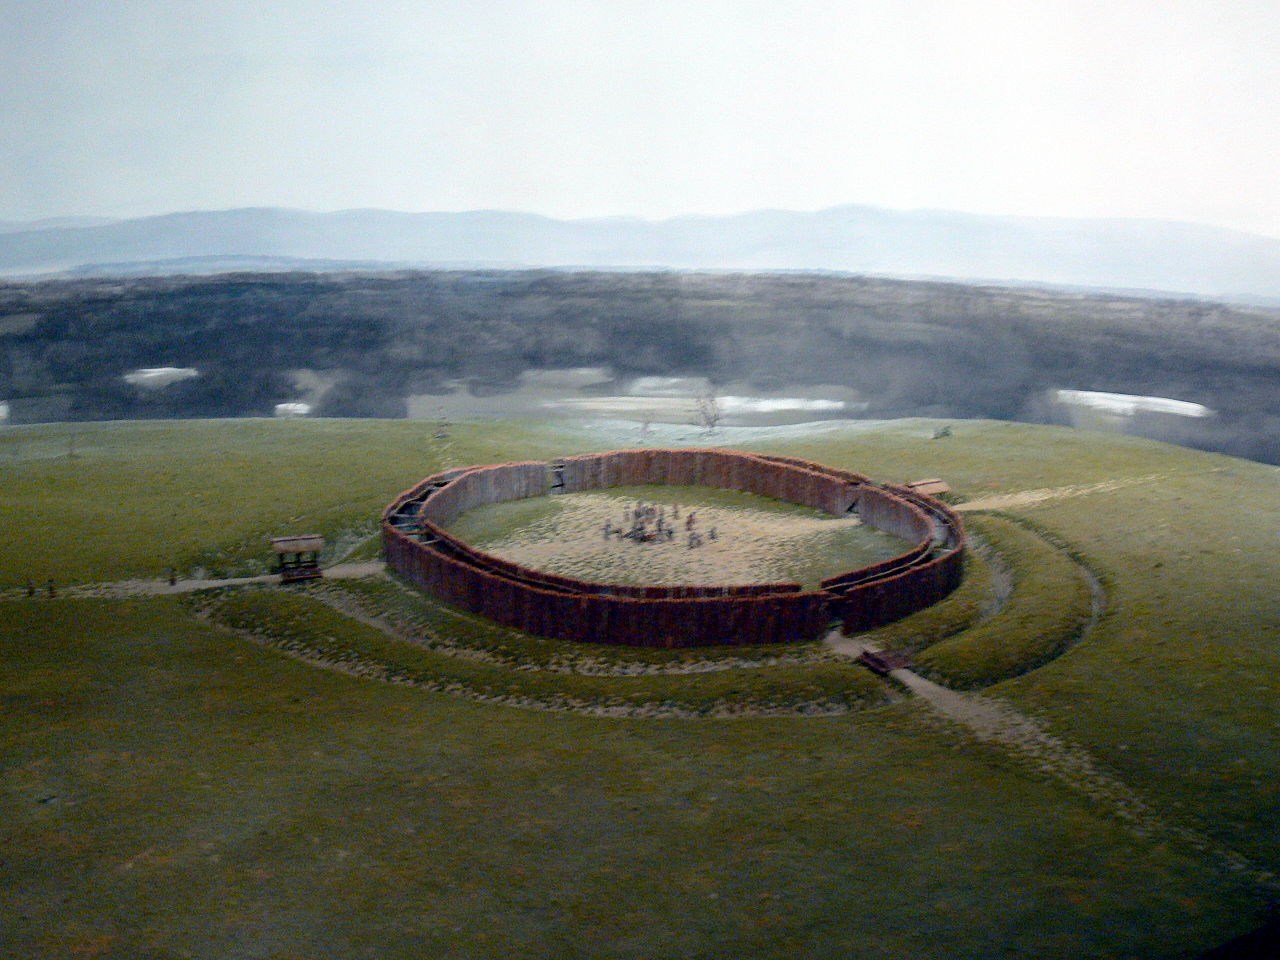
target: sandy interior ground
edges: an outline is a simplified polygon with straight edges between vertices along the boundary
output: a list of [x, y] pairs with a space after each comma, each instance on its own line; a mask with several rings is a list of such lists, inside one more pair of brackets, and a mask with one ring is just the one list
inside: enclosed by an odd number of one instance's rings
[[[622, 583], [723, 585], [798, 579], [809, 582], [889, 556], [904, 548], [901, 542], [862, 525], [856, 518], [828, 516], [813, 512], [779, 512], [715, 504], [681, 505], [679, 519], [673, 519], [670, 503], [664, 504], [667, 522], [677, 528], [674, 541], [642, 544], [603, 535], [606, 519], [616, 528], [624, 525], [624, 511], [636, 503], [635, 499], [601, 492], [586, 492], [554, 498], [552, 512], [528, 523], [512, 534], [474, 544], [501, 557], [541, 570], [597, 581]], [[690, 549], [685, 524], [691, 508], [696, 514], [695, 529], [703, 535], [703, 546]], [[815, 556], [829, 558], [826, 570], [815, 578]], [[711, 541], [708, 533], [715, 527], [719, 538]]]

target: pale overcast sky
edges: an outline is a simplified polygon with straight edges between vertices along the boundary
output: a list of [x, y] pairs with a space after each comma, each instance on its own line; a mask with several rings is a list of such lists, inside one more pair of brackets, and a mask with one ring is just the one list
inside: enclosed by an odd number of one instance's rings
[[1280, 1], [1192, 2], [784, 0], [596, 0], [385, 2], [246, 0], [0, 0], [0, 220], [79, 214], [130, 216], [181, 210], [273, 205], [319, 210], [378, 207], [415, 211], [501, 208], [565, 217], [733, 212], [766, 207], [814, 209], [846, 203], [1037, 215], [1146, 217], [1197, 221], [1280, 236]]

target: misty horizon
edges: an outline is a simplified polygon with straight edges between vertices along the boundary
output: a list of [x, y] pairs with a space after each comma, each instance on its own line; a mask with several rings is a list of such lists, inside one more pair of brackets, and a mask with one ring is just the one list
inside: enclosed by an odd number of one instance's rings
[[304, 270], [310, 272], [403, 269], [501, 269], [704, 270], [742, 272], [801, 271], [1152, 294], [1170, 294], [1264, 303], [1280, 301], [1280, 240], [1188, 223], [1116, 219], [989, 217], [952, 211], [906, 211], [846, 204], [814, 212], [764, 210], [720, 217], [690, 215], [659, 220], [619, 217], [564, 220], [541, 215], [499, 211], [417, 213], [372, 209], [322, 213], [279, 208], [243, 208], [112, 221], [61, 222], [0, 230], [0, 277], [95, 276]]
[[1280, 204], [1271, 173], [1279, 147], [1273, 91], [1280, 86], [1280, 15], [1265, 3], [1085, 5], [1059, 0], [1018, 8], [988, 1], [957, 7], [926, 2], [669, 3], [598, 5], [572, 0], [537, 5], [482, 2], [392, 3], [374, 9], [286, 1], [264, 12], [239, 0], [213, 8], [139, 0], [123, 6], [92, 0], [62, 8], [15, 0], [0, 49], [9, 70], [0, 98], [0, 147], [7, 159], [0, 183], [0, 221], [68, 216], [135, 217], [182, 211], [272, 206], [309, 210], [527, 211], [566, 220], [630, 217], [658, 221], [689, 214], [721, 216], [761, 210], [819, 211], [850, 202], [901, 210], [968, 210], [981, 215], [1185, 221], [1280, 238]]
[[632, 222], [657, 225], [689, 220], [730, 219], [766, 214], [821, 214], [849, 210], [860, 210], [919, 216], [981, 217], [989, 220], [1105, 224], [1141, 224], [1186, 226], [1267, 239], [1280, 239], [1280, 234], [1220, 225], [1206, 220], [1112, 215], [1075, 216], [1037, 212], [996, 213], [950, 207], [906, 207], [850, 201], [810, 208], [769, 206], [746, 207], [721, 211], [692, 209], [663, 215], [650, 215], [634, 212], [618, 212], [576, 216], [559, 216], [544, 210], [491, 206], [415, 209], [369, 206], [345, 207], [302, 207], [272, 204], [253, 204], [237, 206], [179, 208], [116, 216], [98, 216], [67, 211], [25, 219], [0, 219], [0, 232], [16, 232], [27, 229], [83, 229], [138, 220], [156, 220], [195, 214], [222, 214], [283, 212], [319, 216], [368, 213], [410, 216], [499, 214], [564, 223], [587, 223]]

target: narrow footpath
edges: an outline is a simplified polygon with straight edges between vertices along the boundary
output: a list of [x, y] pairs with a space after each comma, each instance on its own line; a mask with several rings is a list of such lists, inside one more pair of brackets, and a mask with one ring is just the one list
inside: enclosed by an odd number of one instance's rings
[[[1245, 857], [1188, 828], [1168, 822], [1121, 780], [1101, 769], [1087, 751], [1047, 732], [1039, 723], [1003, 701], [944, 687], [908, 669], [893, 669], [887, 675], [913, 693], [939, 717], [962, 727], [977, 740], [1004, 750], [1037, 771], [1098, 802], [1138, 834], [1171, 836], [1197, 850], [1212, 853], [1226, 870], [1233, 872], [1248, 872], [1257, 883], [1273, 891], [1280, 890], [1280, 882], [1274, 874], [1256, 867]], [[823, 638], [826, 645], [837, 654], [855, 660], [863, 651], [882, 652], [882, 648], [859, 637], [846, 637], [836, 629]]]
[[[127, 580], [104, 583], [76, 585], [59, 590], [59, 595], [69, 598], [110, 598], [115, 599], [136, 596], [149, 596], [183, 594], [211, 588], [241, 586], [255, 584], [274, 584], [279, 582], [279, 574], [270, 573], [251, 577], [216, 579], [180, 579], [172, 584], [166, 579]], [[325, 578], [337, 579], [360, 578], [378, 575], [386, 568], [381, 560], [357, 563], [344, 563], [324, 568], [323, 573]]]

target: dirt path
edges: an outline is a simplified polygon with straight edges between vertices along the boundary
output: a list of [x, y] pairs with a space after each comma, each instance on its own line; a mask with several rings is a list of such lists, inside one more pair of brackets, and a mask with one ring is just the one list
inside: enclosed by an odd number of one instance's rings
[[1130, 486], [1149, 483], [1161, 479], [1159, 474], [1134, 477], [1121, 478], [1090, 484], [1082, 484], [1051, 488], [1042, 488], [988, 496], [957, 505], [956, 509], [963, 511], [1000, 510], [1033, 507], [1047, 502], [1098, 493], [1108, 492]]
[[[1161, 835], [1213, 856], [1227, 872], [1247, 872], [1256, 883], [1272, 892], [1280, 891], [1280, 879], [1236, 852], [1195, 831], [1164, 819], [1139, 795], [1116, 776], [1102, 769], [1086, 750], [1048, 732], [1041, 723], [1000, 700], [950, 689], [907, 669], [895, 669], [888, 675], [916, 696], [938, 719], [959, 726], [975, 739], [1003, 751], [1038, 772], [1099, 804], [1140, 836]], [[879, 652], [883, 647], [863, 637], [846, 637], [836, 629], [824, 637], [824, 643], [838, 655], [854, 658], [865, 651]], [[1091, 595], [1091, 613], [1075, 642], [1080, 642], [1096, 627], [1106, 607], [1106, 595], [1096, 576], [1082, 565], [1078, 566], [1087, 580]], [[1099, 484], [1084, 488], [1059, 488], [1065, 497], [1098, 490]], [[1047, 491], [1027, 491], [1038, 495]]]
[[[1104, 805], [1141, 834], [1167, 828], [1140, 797], [1113, 776], [1101, 771], [1088, 753], [1049, 734], [1040, 724], [1001, 701], [949, 689], [907, 669], [894, 669], [889, 675], [930, 707], [935, 715], [961, 725], [978, 740], [1011, 752], [1035, 768]], [[882, 646], [859, 636], [845, 636], [835, 629], [823, 639], [830, 650], [845, 657], [855, 658], [866, 650], [878, 653]], [[1089, 586], [1092, 608], [1076, 642], [1093, 632], [1106, 606], [1106, 596], [1096, 576], [1078, 564]], [[1012, 587], [1010, 571], [1002, 571], [1004, 593], [995, 606], [1000, 608]], [[1096, 483], [1088, 488], [1059, 488], [1059, 495], [1078, 495], [1099, 489]], [[1036, 502], [1044, 502], [1044, 490], [1030, 490], [1026, 494], [1037, 494]]]
[[[963, 728], [977, 740], [1006, 752], [1030, 767], [1099, 804], [1141, 836], [1164, 835], [1215, 857], [1223, 868], [1231, 872], [1247, 872], [1256, 883], [1273, 891], [1280, 890], [1280, 883], [1273, 873], [1259, 868], [1243, 856], [1190, 829], [1165, 820], [1133, 790], [1115, 776], [1101, 769], [1087, 751], [1047, 732], [1041, 724], [1004, 701], [948, 689], [907, 669], [896, 669], [888, 674], [926, 704], [937, 717]], [[856, 637], [845, 637], [834, 631], [824, 641], [836, 653], [854, 658], [864, 650], [879, 650], [878, 646]]]
[[[210, 588], [278, 583], [280, 578], [275, 573], [248, 577], [219, 579], [182, 579], [171, 585], [166, 579], [143, 579], [71, 586], [59, 590], [59, 596], [69, 598], [116, 598], [183, 594]], [[338, 564], [324, 569], [324, 577], [335, 579], [368, 577], [381, 573], [386, 565], [379, 561]]]

